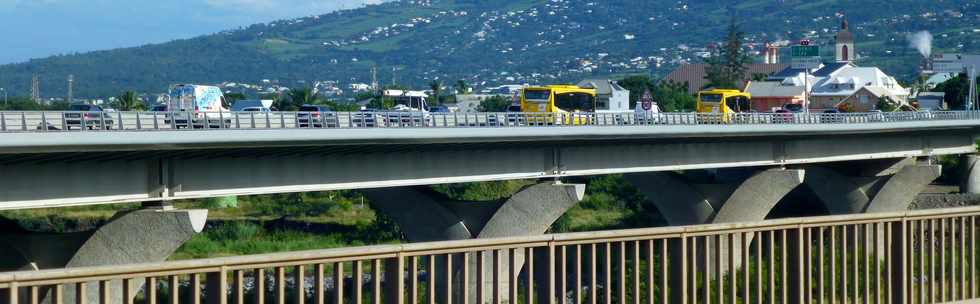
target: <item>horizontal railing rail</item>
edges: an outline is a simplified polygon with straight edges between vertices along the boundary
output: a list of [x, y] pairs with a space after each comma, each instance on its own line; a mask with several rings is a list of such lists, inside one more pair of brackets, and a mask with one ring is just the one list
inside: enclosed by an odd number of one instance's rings
[[698, 125], [705, 124], [728, 125], [789, 124], [853, 124], [915, 121], [980, 120], [980, 112], [972, 111], [834, 113], [736, 113], [732, 114], [696, 113], [603, 112], [549, 113], [512, 112], [498, 113], [355, 112], [213, 112], [203, 113], [181, 112], [101, 112], [9, 111], [0, 113], [0, 132], [42, 132], [150, 130], [262, 129], [342, 129], [365, 128], [455, 128], [488, 127], [495, 128], [520, 127], [626, 126], [667, 125]]
[[131, 303], [137, 298], [152, 304], [160, 300], [170, 303], [262, 303], [273, 300], [277, 303], [600, 303], [865, 303], [931, 303], [978, 299], [977, 226], [980, 207], [771, 220], [754, 223], [719, 224], [394, 245], [385, 245], [144, 264], [0, 273], [0, 303]]

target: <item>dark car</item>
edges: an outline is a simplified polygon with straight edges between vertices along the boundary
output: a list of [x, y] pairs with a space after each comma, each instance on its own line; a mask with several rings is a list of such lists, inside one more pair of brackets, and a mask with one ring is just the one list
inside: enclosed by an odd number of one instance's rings
[[841, 111], [837, 109], [828, 109], [823, 111], [820, 115], [820, 123], [844, 123], [844, 117]]
[[332, 128], [337, 127], [337, 116], [329, 107], [317, 105], [302, 105], [296, 115], [296, 119], [298, 127], [303, 128], [325, 128], [323, 127]]
[[438, 106], [434, 106], [429, 109], [429, 112], [432, 113], [449, 113], [451, 112], [449, 108], [447, 106], [439, 105]]
[[85, 104], [74, 104], [70, 106], [69, 111], [64, 114], [65, 126], [69, 129], [75, 128], [84, 129], [111, 129], [114, 123], [111, 115], [105, 111], [100, 106]]
[[772, 121], [774, 123], [781, 123], [779, 124], [792, 123], [794, 120], [794, 112], [786, 109], [778, 109], [773, 112]]
[[803, 111], [803, 106], [799, 104], [786, 104], [782, 107], [789, 112], [796, 113], [804, 112]]

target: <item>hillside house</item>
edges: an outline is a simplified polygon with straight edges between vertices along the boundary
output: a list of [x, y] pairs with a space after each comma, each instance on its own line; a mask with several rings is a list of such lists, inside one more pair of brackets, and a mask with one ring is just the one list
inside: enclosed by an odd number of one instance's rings
[[624, 88], [614, 81], [607, 79], [587, 79], [576, 84], [580, 87], [585, 88], [594, 88], [596, 91], [596, 111], [624, 112], [630, 110], [629, 101], [630, 91]]

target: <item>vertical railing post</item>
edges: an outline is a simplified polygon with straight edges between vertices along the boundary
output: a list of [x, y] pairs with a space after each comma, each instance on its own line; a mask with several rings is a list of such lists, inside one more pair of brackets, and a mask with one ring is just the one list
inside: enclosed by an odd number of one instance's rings
[[556, 284], [555, 275], [555, 244], [552, 242], [548, 242], [548, 247], [543, 249], [540, 257], [534, 257], [535, 262], [534, 266], [538, 273], [537, 277], [548, 282], [538, 282], [541, 284], [534, 284], [537, 288], [533, 291], [538, 294], [536, 304], [555, 304], [555, 288]]
[[786, 273], [788, 280], [782, 283], [788, 292], [788, 303], [805, 303], [804, 297], [805, 291], [806, 274], [805, 269], [805, 259], [804, 242], [804, 227], [799, 227], [787, 232], [786, 249], [787, 253], [786, 258]]
[[207, 304], [227, 304], [227, 271], [223, 266], [220, 271], [216, 272], [208, 273], [206, 278]]
[[405, 304], [404, 293], [405, 286], [404, 259], [401, 253], [397, 257], [385, 259], [384, 264], [384, 283], [385, 303]]
[[899, 221], [891, 223], [891, 235], [889, 249], [892, 257], [888, 266], [892, 269], [891, 275], [888, 280], [891, 280], [891, 290], [888, 291], [891, 293], [891, 303], [897, 303], [901, 304], [908, 303], [908, 281], [909, 273], [907, 265], [909, 252], [908, 245], [907, 220], [903, 218]]
[[[669, 246], [668, 255], [666, 263], [669, 263], [669, 279], [667, 285], [667, 290], [661, 290], [661, 296], [669, 296], [671, 304], [685, 304], [689, 301], [687, 296], [688, 288], [687, 286], [688, 282], [687, 274], [688, 270], [687, 266], [688, 262], [687, 251], [687, 238], [684, 234], [679, 237], [669, 240]], [[652, 282], [647, 283], [652, 285]]]

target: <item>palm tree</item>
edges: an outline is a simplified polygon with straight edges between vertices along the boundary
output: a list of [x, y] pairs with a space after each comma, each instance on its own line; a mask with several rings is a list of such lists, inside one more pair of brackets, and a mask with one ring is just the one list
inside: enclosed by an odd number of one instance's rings
[[120, 96], [116, 97], [116, 101], [114, 106], [117, 110], [122, 111], [126, 111], [143, 110], [143, 105], [140, 100], [136, 92], [130, 91], [124, 91]]
[[302, 88], [298, 89], [293, 89], [288, 92], [288, 96], [290, 101], [290, 105], [292, 108], [287, 110], [295, 110], [303, 105], [310, 104], [315, 104], [317, 101], [317, 97], [313, 93], [312, 88]]
[[434, 104], [439, 104], [442, 86], [443, 86], [442, 82], [438, 80], [433, 80], [429, 85], [431, 90], [433, 91], [434, 99], [433, 105]]
[[456, 82], [455, 86], [458, 93], [459, 94], [467, 94], [468, 85], [465, 81], [461, 79]]

